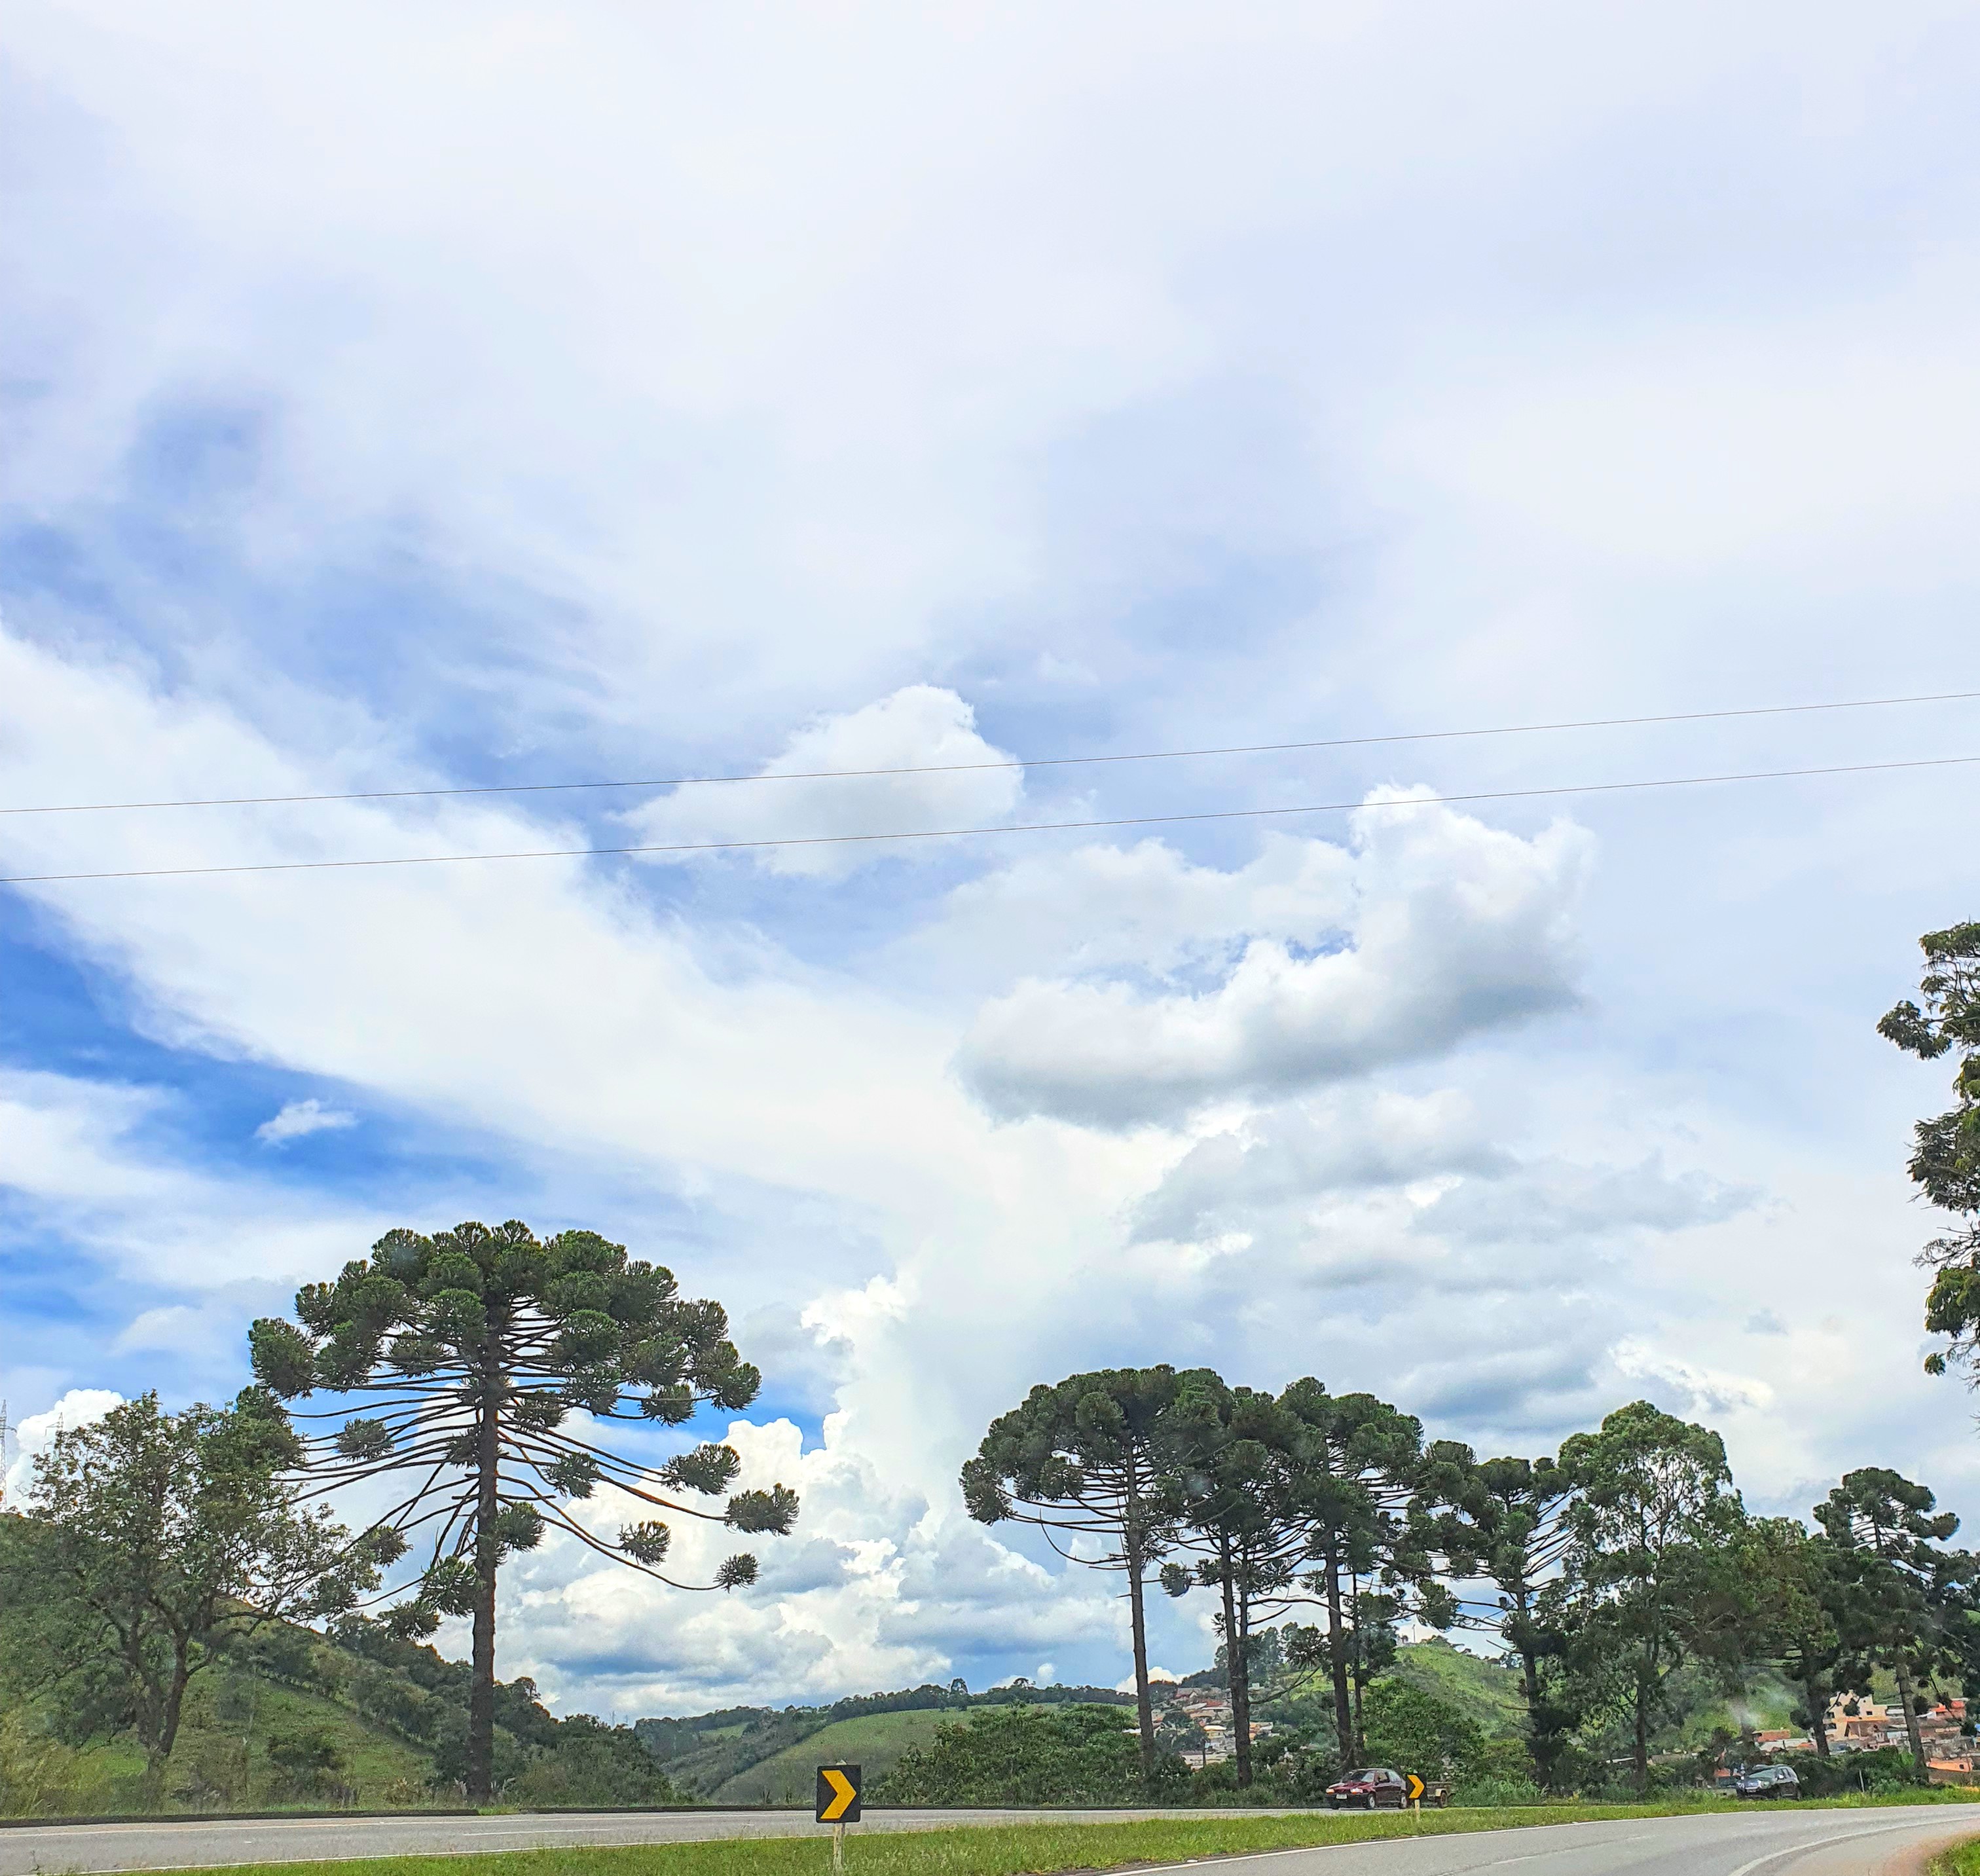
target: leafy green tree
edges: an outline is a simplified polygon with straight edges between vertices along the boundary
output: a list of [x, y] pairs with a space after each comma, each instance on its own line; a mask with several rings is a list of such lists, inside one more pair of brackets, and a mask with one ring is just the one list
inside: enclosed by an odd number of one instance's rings
[[874, 1782], [869, 1802], [925, 1805], [1078, 1804], [1127, 1801], [1146, 1790], [1136, 1738], [1118, 1708], [1022, 1705], [980, 1709], [969, 1718], [939, 1725], [929, 1746], [909, 1748], [892, 1771]]
[[1649, 1785], [1649, 1735], [1666, 1705], [1669, 1678], [1688, 1659], [1725, 1667], [1736, 1662], [1745, 1636], [1740, 1622], [1736, 1547], [1746, 1522], [1719, 1435], [1638, 1401], [1606, 1416], [1599, 1432], [1575, 1435], [1563, 1445], [1559, 1463], [1576, 1491], [1566, 1514], [1570, 1540], [1563, 1562], [1561, 1609], [1573, 1628], [1576, 1663], [1586, 1685], [1600, 1688], [1625, 1708], [1632, 1725], [1633, 1763], [1639, 1790]]
[[1364, 1720], [1366, 1735], [1362, 1755], [1368, 1762], [1417, 1774], [1427, 1780], [1460, 1781], [1469, 1776], [1483, 1756], [1484, 1739], [1478, 1726], [1450, 1703], [1407, 1682], [1395, 1678], [1376, 1680], [1368, 1695]]
[[1425, 1496], [1438, 1509], [1429, 1545], [1445, 1554], [1451, 1575], [1463, 1579], [1481, 1574], [1499, 1591], [1491, 1623], [1520, 1666], [1529, 1753], [1542, 1785], [1553, 1788], [1558, 1761], [1572, 1728], [1573, 1715], [1561, 1698], [1556, 1668], [1563, 1642], [1559, 1633], [1540, 1619], [1540, 1588], [1565, 1553], [1570, 1539], [1565, 1513], [1573, 1494], [1570, 1482], [1553, 1458], [1498, 1457], [1480, 1462], [1462, 1443], [1440, 1441], [1427, 1448], [1424, 1471]]
[[1902, 1001], [1881, 1018], [1878, 1031], [1895, 1044], [1925, 1061], [1955, 1056], [1952, 1107], [1917, 1124], [1909, 1174], [1930, 1204], [1957, 1220], [1952, 1230], [1925, 1245], [1919, 1261], [1938, 1270], [1927, 1298], [1926, 1326], [1951, 1338], [1948, 1346], [1926, 1357], [1926, 1370], [1941, 1374], [1951, 1362], [1973, 1371], [1980, 1357], [1980, 921], [1967, 921], [1922, 938], [1925, 961], [1919, 1002]]
[[[254, 1323], [249, 1338], [256, 1376], [277, 1398], [368, 1397], [369, 1413], [304, 1416], [344, 1423], [311, 1441], [307, 1459], [314, 1490], [327, 1492], [389, 1476], [404, 1489], [377, 1528], [420, 1537], [424, 1563], [391, 1619], [402, 1635], [430, 1633], [442, 1615], [471, 1615], [473, 1635], [464, 1778], [470, 1798], [485, 1801], [494, 1788], [496, 1589], [500, 1562], [511, 1551], [533, 1548], [552, 1525], [591, 1549], [675, 1587], [736, 1589], [756, 1580], [756, 1559], [742, 1552], [723, 1562], [709, 1585], [684, 1585], [661, 1570], [672, 1536], [666, 1522], [649, 1517], [620, 1528], [615, 1542], [597, 1536], [565, 1508], [606, 1483], [643, 1506], [754, 1533], [787, 1533], [799, 1507], [789, 1489], [729, 1492], [741, 1461], [731, 1447], [705, 1443], [653, 1472], [576, 1431], [572, 1416], [679, 1426], [706, 1403], [735, 1412], [755, 1400], [760, 1376], [737, 1354], [719, 1304], [682, 1299], [673, 1274], [586, 1230], [541, 1240], [513, 1220], [494, 1229], [472, 1222], [432, 1237], [395, 1230], [330, 1283], [305, 1286], [295, 1298], [299, 1324], [272, 1317]], [[683, 1502], [683, 1492], [726, 1500], [719, 1512]]]
[[682, 1801], [679, 1794], [630, 1727], [608, 1725], [589, 1715], [576, 1714], [558, 1722], [550, 1748], [535, 1754], [518, 1776], [504, 1787], [504, 1799], [527, 1805], [609, 1807], [660, 1805]]
[[1957, 1608], [1951, 1592], [1972, 1579], [1972, 1559], [1938, 1547], [1958, 1529], [1958, 1519], [1952, 1512], [1935, 1512], [1934, 1493], [1887, 1468], [1864, 1468], [1848, 1473], [1815, 1512], [1859, 1592], [1862, 1642], [1895, 1675], [1913, 1759], [1922, 1767], [1925, 1755], [1916, 1708], [1918, 1682], [1953, 1659], [1955, 1650], [1945, 1632], [1944, 1614]]
[[1824, 1536], [1812, 1536], [1795, 1519], [1770, 1519], [1750, 1521], [1739, 1541], [1739, 1570], [1749, 1601], [1752, 1639], [1748, 1651], [1752, 1659], [1769, 1660], [1800, 1693], [1803, 1715], [1819, 1758], [1831, 1756], [1826, 1726], [1826, 1706], [1835, 1688], [1835, 1674], [1847, 1652], [1854, 1603], [1836, 1552]]
[[198, 1406], [168, 1413], [151, 1393], [119, 1406], [98, 1422], [58, 1431], [49, 1450], [35, 1459], [26, 1520], [37, 1539], [27, 1550], [42, 1594], [56, 1602], [46, 1681], [75, 1736], [128, 1728], [145, 1751], [147, 1800], [157, 1803], [192, 1677], [255, 1632], [290, 1617], [321, 1618], [350, 1608], [397, 1552], [390, 1533], [370, 1532], [356, 1540], [323, 1509], [303, 1510], [281, 1475], [299, 1456], [300, 1443], [277, 1406], [258, 1390], [246, 1390], [229, 1409]]
[[1130, 1612], [1140, 1756], [1144, 1777], [1154, 1775], [1156, 1761], [1155, 1732], [1148, 1675], [1144, 1599], [1146, 1579], [1173, 1541], [1179, 1494], [1173, 1461], [1174, 1412], [1184, 1379], [1172, 1367], [1160, 1366], [1076, 1373], [1054, 1386], [1035, 1386], [1022, 1405], [995, 1419], [960, 1476], [969, 1515], [987, 1526], [1011, 1520], [1032, 1525], [1063, 1557], [1125, 1576]]
[[1418, 1420], [1367, 1393], [1332, 1396], [1319, 1380], [1307, 1376], [1290, 1384], [1278, 1403], [1297, 1426], [1299, 1506], [1311, 1569], [1306, 1582], [1325, 1612], [1325, 1661], [1333, 1691], [1337, 1734], [1344, 1756], [1352, 1758], [1361, 1750], [1353, 1697], [1354, 1662], [1360, 1649], [1353, 1631], [1354, 1583], [1385, 1571], [1391, 1579], [1424, 1581], [1430, 1560], [1421, 1551], [1407, 1509], [1418, 1492], [1422, 1453], [1421, 1426]]

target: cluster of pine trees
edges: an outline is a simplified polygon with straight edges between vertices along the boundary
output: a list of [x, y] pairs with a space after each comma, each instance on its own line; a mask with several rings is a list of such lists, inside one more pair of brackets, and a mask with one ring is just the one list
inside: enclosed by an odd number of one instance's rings
[[1462, 1443], [1426, 1439], [1417, 1419], [1367, 1393], [1336, 1395], [1310, 1377], [1274, 1393], [1230, 1385], [1213, 1372], [1159, 1366], [1087, 1373], [1038, 1389], [992, 1426], [962, 1477], [971, 1512], [986, 1522], [1022, 1519], [1045, 1532], [1068, 1557], [1124, 1575], [1133, 1641], [1141, 1778], [1158, 1783], [1161, 1755], [1148, 1672], [1144, 1601], [1150, 1589], [1213, 1595], [1230, 1690], [1238, 1785], [1251, 1784], [1257, 1640], [1270, 1624], [1278, 1694], [1289, 1673], [1324, 1682], [1342, 1757], [1358, 1760], [1367, 1748], [1367, 1689], [1395, 1663], [1400, 1623], [1490, 1630], [1518, 1668], [1532, 1777], [1544, 1788], [1571, 1789], [1587, 1778], [1576, 1736], [1620, 1718], [1627, 1724], [1636, 1780], [1648, 1785], [1651, 1746], [1681, 1668], [1702, 1668], [1735, 1690], [1756, 1665], [1770, 1663], [1797, 1686], [1819, 1756], [1828, 1755], [1822, 1715], [1835, 1691], [1868, 1691], [1877, 1669], [1894, 1677], [1921, 1763], [1916, 1713], [1941, 1679], [1980, 1689], [1980, 1559], [1945, 1545], [1958, 1526], [1927, 1489], [1882, 1467], [1849, 1473], [1815, 1509], [1814, 1525], [1746, 1514], [1717, 1433], [1636, 1401], [1546, 1456], [1479, 1458]]

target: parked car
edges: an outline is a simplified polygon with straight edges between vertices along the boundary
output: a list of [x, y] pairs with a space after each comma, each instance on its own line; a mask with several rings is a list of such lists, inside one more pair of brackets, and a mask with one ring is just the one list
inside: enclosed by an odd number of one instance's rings
[[1732, 1788], [1736, 1796], [1746, 1798], [1797, 1798], [1799, 1795], [1799, 1781], [1792, 1768], [1778, 1765], [1759, 1768], [1734, 1780]]
[[1331, 1808], [1356, 1808], [1372, 1810], [1379, 1808], [1404, 1808], [1407, 1804], [1407, 1785], [1400, 1774], [1391, 1769], [1378, 1768], [1351, 1770], [1327, 1789], [1326, 1799]]

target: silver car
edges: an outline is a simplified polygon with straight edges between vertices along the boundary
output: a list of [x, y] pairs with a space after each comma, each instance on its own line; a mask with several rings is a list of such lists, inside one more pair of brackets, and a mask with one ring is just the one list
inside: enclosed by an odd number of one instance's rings
[[1791, 1768], [1782, 1765], [1761, 1767], [1735, 1780], [1732, 1788], [1736, 1797], [1748, 1798], [1796, 1798], [1800, 1795], [1798, 1776]]

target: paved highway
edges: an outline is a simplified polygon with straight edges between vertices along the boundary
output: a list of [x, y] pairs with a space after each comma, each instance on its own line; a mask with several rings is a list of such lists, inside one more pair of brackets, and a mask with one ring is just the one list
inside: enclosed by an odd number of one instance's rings
[[[1550, 1826], [1443, 1837], [1429, 1836], [1231, 1858], [1230, 1876], [1464, 1876], [1504, 1871], [1517, 1876], [1916, 1876], [1933, 1851], [1980, 1832], [1980, 1806], [1916, 1809], [1776, 1810]], [[739, 1811], [590, 1815], [188, 1820], [165, 1823], [36, 1824], [0, 1828], [0, 1876], [37, 1876], [285, 1861], [818, 1834], [808, 1812]], [[923, 1830], [969, 1824], [1121, 1821], [1125, 1818], [1231, 1814], [905, 1810], [870, 1812], [854, 1832]]]

